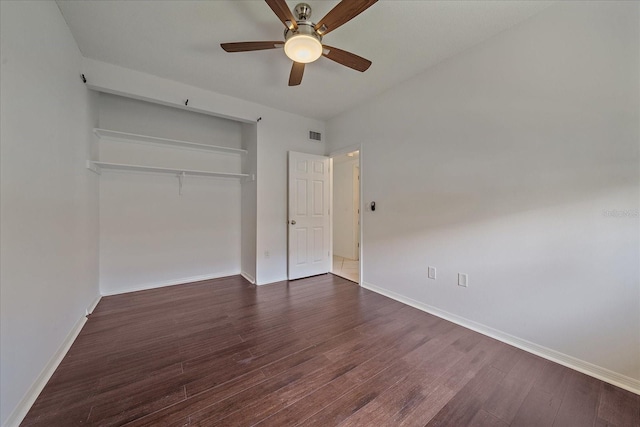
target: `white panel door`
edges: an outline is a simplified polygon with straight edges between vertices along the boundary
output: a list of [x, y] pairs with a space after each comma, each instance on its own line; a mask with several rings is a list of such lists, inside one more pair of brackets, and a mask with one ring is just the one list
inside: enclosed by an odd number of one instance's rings
[[329, 226], [330, 222], [329, 211], [329, 157], [299, 153], [289, 151], [289, 159], [288, 240], [288, 278], [291, 280], [329, 272], [331, 263], [329, 257]]

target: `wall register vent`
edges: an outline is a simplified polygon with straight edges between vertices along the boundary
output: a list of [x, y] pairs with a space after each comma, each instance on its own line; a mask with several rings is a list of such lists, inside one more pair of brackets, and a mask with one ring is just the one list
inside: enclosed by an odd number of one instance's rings
[[310, 131], [309, 132], [309, 139], [311, 140], [318, 141], [322, 141], [320, 132]]

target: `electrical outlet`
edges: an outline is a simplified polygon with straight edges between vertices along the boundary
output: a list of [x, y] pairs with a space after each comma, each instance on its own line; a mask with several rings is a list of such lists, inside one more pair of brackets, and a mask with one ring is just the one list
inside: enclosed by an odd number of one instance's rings
[[270, 258], [270, 252], [267, 250], [265, 250], [264, 253], [264, 257], [266, 258]]
[[436, 268], [431, 266], [429, 266], [428, 269], [428, 278], [431, 279], [436, 279]]
[[458, 273], [458, 286], [467, 287], [468, 287], [468, 275], [464, 273]]

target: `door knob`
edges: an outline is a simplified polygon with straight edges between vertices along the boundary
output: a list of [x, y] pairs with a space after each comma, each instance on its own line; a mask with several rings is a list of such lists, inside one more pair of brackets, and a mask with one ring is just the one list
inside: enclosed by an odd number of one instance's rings
[[295, 225], [296, 223], [296, 221], [295, 220], [291, 220], [291, 225]]

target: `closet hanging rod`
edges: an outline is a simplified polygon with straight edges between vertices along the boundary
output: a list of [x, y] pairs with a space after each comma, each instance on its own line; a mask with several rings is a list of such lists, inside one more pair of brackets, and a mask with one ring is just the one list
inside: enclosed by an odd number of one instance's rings
[[196, 170], [170, 168], [146, 166], [142, 165], [113, 163], [96, 161], [87, 161], [87, 168], [92, 171], [98, 174], [101, 174], [102, 170], [110, 170], [136, 172], [143, 172], [160, 173], [187, 176], [185, 175], [194, 176], [214, 177], [225, 178], [248, 178], [250, 174], [236, 173], [220, 172]]

